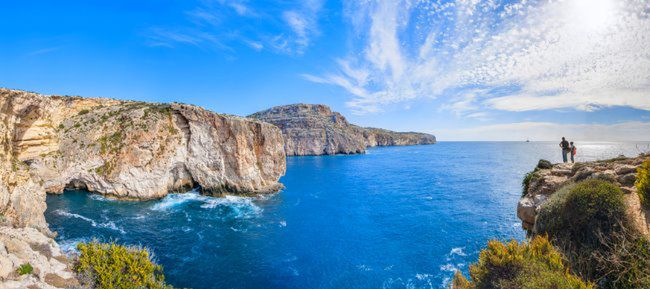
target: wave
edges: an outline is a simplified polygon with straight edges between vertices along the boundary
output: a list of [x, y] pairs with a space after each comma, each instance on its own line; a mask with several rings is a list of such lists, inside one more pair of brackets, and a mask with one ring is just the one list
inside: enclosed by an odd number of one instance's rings
[[120, 232], [122, 234], [126, 234], [125, 230], [124, 230], [116, 225], [114, 222], [110, 221], [105, 223], [100, 223], [99, 226], [100, 227], [109, 229]]
[[[170, 194], [152, 206], [151, 210], [162, 211], [172, 210], [184, 204], [192, 202], [201, 202], [203, 203], [199, 206], [204, 209], [227, 209], [226, 217], [241, 218], [250, 218], [258, 215], [263, 211], [260, 207], [253, 203], [254, 198], [250, 197], [229, 196], [221, 197], [213, 197], [201, 195], [196, 191], [192, 191], [186, 193]], [[188, 221], [191, 221], [190, 217], [187, 214]]]
[[211, 209], [220, 208], [229, 210], [229, 215], [235, 218], [250, 218], [258, 215], [261, 213], [262, 209], [253, 203], [253, 198], [247, 197], [230, 196], [226, 196], [221, 198], [207, 198], [201, 206], [201, 208], [207, 209]]
[[122, 234], [126, 234], [126, 233], [123, 229], [118, 227], [113, 221], [110, 221], [99, 223], [92, 219], [75, 213], [70, 213], [70, 212], [59, 209], [58, 209], [54, 211], [54, 213], [60, 216], [79, 219], [87, 222], [91, 224], [92, 227], [104, 228], [113, 230], [121, 233]]
[[465, 252], [463, 251], [464, 247], [454, 247], [456, 248], [452, 248], [449, 254], [449, 256], [457, 255], [460, 256], [467, 256]]
[[98, 194], [90, 194], [89, 198], [96, 201], [113, 202], [118, 200], [114, 199], [108, 198]]
[[66, 239], [57, 242], [62, 252], [67, 254], [74, 253], [78, 253], [77, 246], [78, 245], [76, 244], [89, 242], [91, 240], [88, 238], [73, 238], [75, 239], [64, 240]]
[[179, 206], [185, 203], [192, 201], [200, 201], [205, 199], [208, 197], [200, 195], [197, 191], [193, 191], [185, 193], [179, 193], [169, 194], [166, 196], [152, 207], [152, 210], [161, 211], [165, 211]]
[[54, 213], [60, 216], [61, 216], [80, 219], [89, 222], [93, 227], [97, 227], [97, 223], [93, 220], [84, 216], [78, 214], [72, 213], [59, 209], [58, 209], [54, 211]]

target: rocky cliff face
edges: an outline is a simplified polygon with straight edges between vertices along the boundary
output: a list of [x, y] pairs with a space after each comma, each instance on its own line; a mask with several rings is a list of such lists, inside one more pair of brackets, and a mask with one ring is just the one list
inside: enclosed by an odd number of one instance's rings
[[551, 195], [570, 182], [575, 182], [590, 178], [598, 178], [607, 180], [619, 186], [625, 194], [625, 199], [629, 215], [634, 219], [639, 231], [650, 237], [650, 213], [642, 207], [634, 185], [636, 178], [636, 170], [644, 160], [650, 158], [650, 156], [641, 156], [636, 158], [618, 158], [610, 160], [571, 164], [571, 163], [553, 165], [542, 160], [531, 176], [527, 190], [518, 203], [517, 214], [522, 221], [523, 229], [532, 230], [535, 223], [536, 216], [540, 209], [544, 205]]
[[49, 97], [13, 90], [0, 90], [0, 106], [9, 128], [6, 138], [14, 159], [14, 166], [23, 167], [31, 174], [31, 178], [49, 192], [60, 193], [67, 187], [84, 188], [94, 192], [122, 197], [140, 199], [159, 198], [170, 192], [198, 185], [206, 192], [216, 194], [228, 193], [239, 194], [252, 194], [272, 192], [281, 188], [278, 179], [286, 172], [282, 136], [277, 128], [267, 123], [239, 117], [216, 114], [195, 106], [176, 104], [158, 104], [100, 99], [91, 99], [68, 97]]
[[274, 124], [281, 129], [285, 140], [286, 155], [319, 155], [364, 153], [366, 148], [370, 146], [410, 145], [421, 144], [432, 144], [437, 141], [433, 135], [409, 132], [403, 133], [373, 128], [363, 128], [349, 123], [340, 113], [331, 111], [329, 107], [323, 105], [301, 104], [296, 104], [276, 107], [250, 115], [250, 117]]
[[[54, 288], [52, 283], [67, 284], [69, 276], [61, 262], [51, 258], [60, 255], [58, 247], [52, 240], [44, 217], [46, 193], [62, 193], [65, 188], [83, 188], [93, 192], [122, 198], [147, 199], [163, 197], [168, 193], [198, 186], [207, 194], [256, 194], [274, 192], [282, 187], [278, 181], [285, 171], [285, 154], [281, 131], [273, 125], [256, 120], [216, 114], [195, 106], [179, 104], [158, 104], [95, 98], [48, 96], [14, 90], [0, 89], [0, 266], [0, 279], [7, 288], [25, 288], [29, 285], [36, 285], [42, 288]], [[37, 265], [38, 274], [19, 276], [13, 273], [22, 261]], [[32, 243], [45, 252], [30, 247]]]

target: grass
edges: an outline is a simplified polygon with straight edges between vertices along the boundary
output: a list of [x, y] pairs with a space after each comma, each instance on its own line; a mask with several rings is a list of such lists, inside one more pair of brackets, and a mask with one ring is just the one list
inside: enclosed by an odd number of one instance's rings
[[17, 273], [20, 275], [32, 274], [34, 269], [30, 263], [25, 263], [21, 265], [20, 265], [17, 270]]
[[589, 283], [570, 273], [567, 265], [563, 260], [563, 256], [554, 248], [546, 237], [537, 236], [528, 242], [518, 242], [514, 240], [507, 243], [494, 240], [489, 242], [487, 248], [481, 251], [478, 262], [469, 266], [470, 279], [465, 278], [459, 271], [455, 275], [450, 288], [455, 289], [511, 288], [524, 289], [539, 289], [543, 288], [564, 289], [595, 289], [594, 284]]
[[637, 168], [636, 179], [635, 185], [637, 189], [637, 193], [639, 197], [641, 202], [646, 208], [650, 208], [650, 159], [648, 159], [643, 162], [641, 166]]

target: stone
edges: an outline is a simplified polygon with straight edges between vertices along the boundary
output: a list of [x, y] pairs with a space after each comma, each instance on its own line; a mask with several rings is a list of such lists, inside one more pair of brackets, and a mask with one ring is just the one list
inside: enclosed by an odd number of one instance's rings
[[68, 287], [78, 286], [79, 284], [78, 280], [74, 278], [64, 278], [56, 274], [51, 273], [47, 273], [49, 274], [45, 275], [44, 281], [48, 284], [53, 286], [57, 288], [70, 288]]
[[542, 169], [551, 169], [552, 167], [552, 165], [550, 161], [542, 159], [540, 159], [537, 165], [537, 168]]
[[349, 123], [344, 116], [337, 112], [333, 112], [330, 108], [324, 105], [312, 104], [295, 104], [291, 105], [280, 106], [256, 113], [249, 116], [275, 125], [281, 129], [284, 139], [286, 155], [320, 155], [343, 154], [355, 154], [364, 153], [367, 147], [378, 146], [410, 145], [423, 144], [432, 144], [436, 142], [435, 136], [429, 134], [410, 132], [396, 132], [375, 128], [364, 128]]
[[635, 184], [636, 178], [636, 174], [634, 173], [629, 173], [627, 174], [618, 176], [618, 182], [625, 186], [632, 186]]
[[617, 175], [624, 175], [632, 173], [636, 173], [636, 166], [630, 165], [620, 165], [622, 166], [617, 166], [614, 170]]

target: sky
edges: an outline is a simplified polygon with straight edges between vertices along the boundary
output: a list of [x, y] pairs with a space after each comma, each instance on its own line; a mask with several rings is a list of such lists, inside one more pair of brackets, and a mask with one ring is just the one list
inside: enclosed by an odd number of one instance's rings
[[26, 90], [45, 94], [74, 95], [147, 101], [192, 103], [217, 112], [244, 116], [273, 106], [295, 103], [323, 103], [344, 114], [352, 123], [401, 131], [419, 131], [435, 134], [439, 140], [556, 140], [563, 136], [573, 140], [593, 141], [650, 140], [650, 0], [483, 1], [371, 0], [328, 1], [320, 0], [287, 1], [183, 0], [43, 1], [25, 0], [0, 2], [0, 87]]

